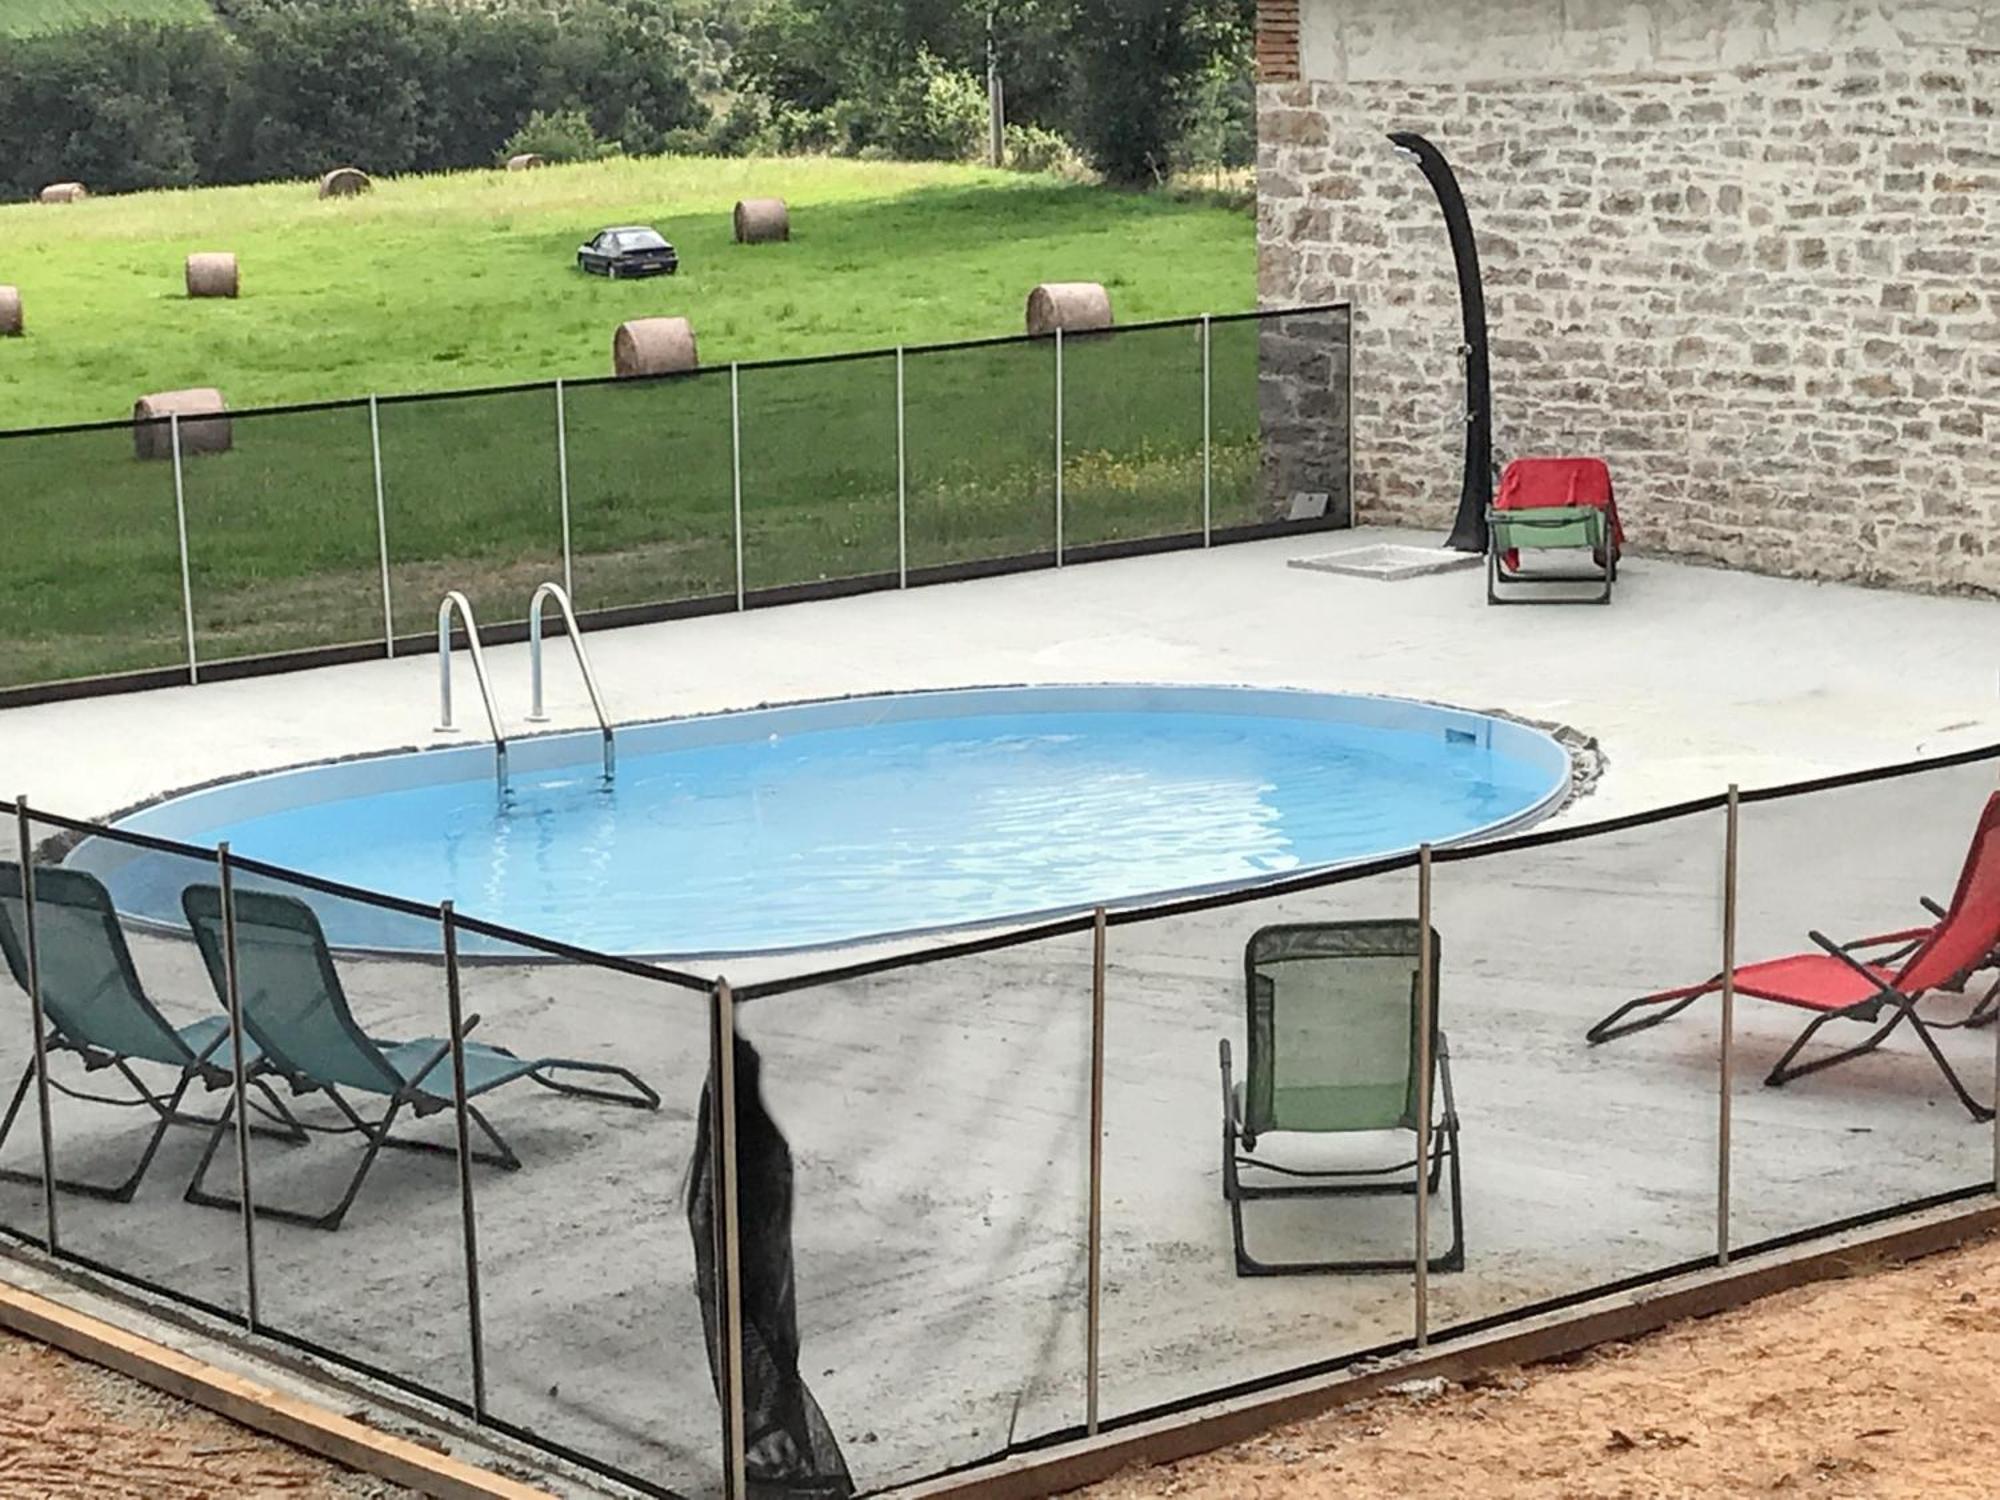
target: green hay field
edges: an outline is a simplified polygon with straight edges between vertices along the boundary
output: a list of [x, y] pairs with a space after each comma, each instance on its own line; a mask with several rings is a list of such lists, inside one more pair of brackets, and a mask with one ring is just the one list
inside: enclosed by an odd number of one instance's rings
[[[215, 383], [236, 408], [608, 373], [611, 332], [623, 318], [669, 312], [694, 319], [706, 372], [691, 378], [572, 387], [565, 396], [575, 601], [582, 611], [732, 593], [735, 586], [729, 362], [1018, 333], [1026, 290], [1040, 279], [1095, 279], [1111, 286], [1121, 322], [1244, 309], [1253, 297], [1252, 223], [1232, 209], [962, 168], [817, 161], [628, 162], [386, 183], [365, 200], [320, 203], [302, 183], [0, 209], [0, 280], [22, 284], [30, 336], [0, 342], [0, 428], [120, 417], [140, 392]], [[741, 371], [746, 589], [895, 571], [906, 545], [909, 567], [1053, 550], [1052, 348], [1047, 342], [910, 355], [905, 363], [908, 515], [898, 538], [894, 358]], [[370, 420], [363, 407], [237, 418], [231, 453], [188, 458], [184, 489], [197, 648], [203, 660], [380, 638], [383, 628]], [[127, 428], [0, 440], [0, 686], [176, 663], [186, 650], [171, 464], [137, 461]], [[381, 404], [380, 435], [395, 630], [423, 631], [444, 588], [469, 588], [485, 621], [518, 618], [534, 583], [561, 574], [561, 516], [553, 391], [542, 389]], [[1065, 397], [1065, 544], [1196, 530], [1202, 510], [1199, 331], [1181, 328], [1070, 342]], [[1225, 323], [1213, 333], [1215, 524], [1256, 514], [1256, 327]], [[613, 284], [573, 270], [574, 244], [603, 223], [652, 221], [682, 249], [681, 276]], [[730, 244], [729, 206], [754, 189], [791, 199], [796, 237], [788, 246]], [[192, 249], [234, 249], [243, 260], [240, 302], [191, 302], [181, 293], [181, 257]]]

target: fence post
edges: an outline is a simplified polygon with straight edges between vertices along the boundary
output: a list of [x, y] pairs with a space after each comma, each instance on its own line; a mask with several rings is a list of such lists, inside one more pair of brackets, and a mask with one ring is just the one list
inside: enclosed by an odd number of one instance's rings
[[1738, 867], [1740, 812], [1739, 786], [1732, 783], [1727, 790], [1723, 884], [1721, 1015], [1719, 1072], [1717, 1190], [1716, 1225], [1718, 1266], [1727, 1266], [1730, 1259], [1731, 1177], [1735, 991], [1735, 961], [1738, 891]]
[[1414, 1196], [1415, 1210], [1414, 1298], [1413, 1305], [1415, 1348], [1428, 1348], [1429, 1214], [1429, 1159], [1432, 1146], [1432, 1077], [1435, 1015], [1433, 997], [1435, 978], [1432, 944], [1432, 845], [1420, 845], [1418, 868], [1418, 910], [1419, 944], [1417, 999], [1417, 1130]]
[[732, 450], [732, 482], [736, 604], [739, 611], [745, 608], [744, 542], [739, 365], [732, 360], [730, 367], [730, 403]]
[[733, 992], [727, 980], [718, 978], [713, 992], [711, 1133], [710, 1146], [718, 1252], [717, 1260], [723, 1408], [726, 1449], [725, 1494], [728, 1500], [746, 1500], [746, 1470], [745, 1397], [742, 1362], [741, 1256], [737, 1174], [738, 1167], [734, 1003]]
[[394, 632], [389, 560], [386, 530], [386, 512], [384, 478], [380, 435], [378, 397], [372, 393], [368, 399], [378, 540], [378, 548], [384, 628], [385, 657], [394, 659]]
[[1054, 332], [1054, 514], [1055, 531], [1054, 560], [1057, 568], [1064, 566], [1064, 334], [1060, 325]]
[[250, 1156], [251, 1146], [243, 1040], [243, 1025], [232, 863], [228, 841], [218, 843], [217, 862], [221, 906], [226, 1005], [230, 1034], [231, 1070], [244, 1257], [246, 1330], [255, 1334], [259, 1325], [259, 1300], [256, 1262], [255, 1221]]
[[1355, 343], [1353, 335], [1353, 315], [1351, 305], [1346, 314], [1344, 341], [1343, 414], [1346, 497], [1350, 528], [1359, 526], [1360, 522], [1354, 488], [1354, 460], [1355, 438], [1353, 414], [1353, 398]]
[[567, 453], [565, 393], [563, 379], [559, 377], [554, 382], [557, 448], [564, 592], [574, 605], [569, 472]]
[[21, 873], [27, 985], [31, 1006], [32, 1048], [41, 1139], [46, 1250], [52, 1255], [59, 1253], [52, 1121], [47, 1069], [46, 1024], [42, 1001], [31, 822], [27, 797], [16, 798], [18, 856]]
[[1086, 1357], [1086, 1432], [1095, 1436], [1099, 1429], [1100, 1357], [1102, 1293], [1102, 1188], [1104, 1113], [1104, 1090], [1107, 929], [1105, 908], [1099, 906], [1094, 912], [1093, 939], [1088, 1238]]
[[906, 401], [905, 368], [905, 351], [900, 343], [896, 349], [896, 426], [898, 533], [899, 563], [898, 570], [899, 588], [908, 588]]
[[191, 574], [184, 489], [183, 460], [179, 413], [171, 413], [169, 418], [172, 453], [172, 466], [188, 669], [190, 684], [198, 684], [199, 678], [191, 584]]
[[464, 1037], [467, 1027], [463, 1014], [454, 902], [445, 900], [440, 905], [448, 1009], [449, 1045], [453, 1083], [456, 1147], [460, 1194], [474, 1418], [483, 1423], [487, 1412], [482, 1306], [465, 1066]]
[[1212, 315], [1204, 314], [1201, 319], [1202, 448], [1202, 535], [1204, 548], [1212, 546]]

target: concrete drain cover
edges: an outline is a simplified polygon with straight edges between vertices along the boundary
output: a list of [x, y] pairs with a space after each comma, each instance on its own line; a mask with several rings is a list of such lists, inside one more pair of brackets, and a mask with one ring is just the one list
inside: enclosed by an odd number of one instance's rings
[[1435, 548], [1379, 543], [1289, 561], [1289, 567], [1370, 578], [1380, 581], [1397, 581], [1438, 573], [1481, 566], [1482, 555]]

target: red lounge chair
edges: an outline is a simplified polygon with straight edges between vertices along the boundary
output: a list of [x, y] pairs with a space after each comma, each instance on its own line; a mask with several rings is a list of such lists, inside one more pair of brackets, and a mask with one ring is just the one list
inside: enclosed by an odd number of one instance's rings
[[[1931, 1034], [1948, 1024], [1924, 1021], [1916, 1006], [1921, 997], [1993, 964], [1995, 947], [2000, 945], [2000, 792], [1986, 802], [1951, 901], [1933, 925], [1841, 947], [1817, 932], [1808, 934], [1820, 950], [1737, 967], [1734, 973], [1736, 994], [1818, 1012], [1765, 1078], [1773, 1087], [1876, 1049], [1898, 1026], [1909, 1023], [1975, 1121], [1991, 1120], [1994, 1111], [1972, 1099]], [[1662, 1023], [1721, 986], [1720, 974], [1700, 984], [1641, 997], [1614, 1010], [1586, 1033], [1593, 1045]], [[1843, 1050], [1794, 1067], [1793, 1060], [1824, 1024], [1837, 1018], [1882, 1023], [1866, 1040]], [[1989, 992], [1972, 1013], [1960, 1026], [1986, 1018], [1995, 992]], [[1869, 943], [1903, 944], [1898, 951], [1865, 958]], [[1624, 1019], [1638, 1008], [1665, 1007], [1634, 1021]]]

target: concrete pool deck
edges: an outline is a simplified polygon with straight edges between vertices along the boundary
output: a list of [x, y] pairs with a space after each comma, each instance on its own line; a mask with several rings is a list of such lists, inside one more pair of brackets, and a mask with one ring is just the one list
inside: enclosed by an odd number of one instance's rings
[[[2000, 740], [1991, 604], [1799, 584], [1635, 559], [1610, 609], [1487, 609], [1476, 575], [1383, 583], [1289, 569], [1288, 558], [1407, 535], [1312, 536], [608, 633], [589, 642], [605, 691], [621, 719], [884, 689], [1025, 681], [1167, 680], [1390, 692], [1564, 723], [1598, 739], [1609, 761], [1598, 790], [1562, 815], [1570, 822]], [[1067, 936], [746, 1004], [740, 1025], [764, 1057], [763, 1095], [793, 1151], [802, 1368], [863, 1489], [893, 1484], [1082, 1422], [1090, 940]], [[1509, 856], [1439, 866], [1434, 919], [1443, 943], [1442, 1004], [1465, 1140], [1467, 1269], [1432, 1280], [1433, 1322], [1447, 1326], [1689, 1260], [1714, 1249], [1718, 1026], [1714, 1005], [1606, 1048], [1585, 1047], [1583, 1028], [1624, 998], [1712, 973], [1719, 943], [1721, 816], [1707, 813]], [[486, 1340], [495, 1413], [683, 1492], [712, 1491], [716, 1423], [680, 1194], [708, 1046], [701, 997], [582, 966], [499, 966], [468, 970], [465, 1002], [486, 1041], [520, 1051], [628, 1062], [664, 1096], [649, 1115], [509, 1089], [486, 1110], [526, 1163], [519, 1173], [477, 1169]], [[1411, 1326], [1408, 1276], [1238, 1280], [1220, 1190], [1217, 1037], [1242, 1045], [1241, 951], [1249, 932], [1272, 921], [1413, 914], [1414, 881], [1404, 873], [1111, 930], [1107, 982], [1103, 1399], [1106, 1418], [1401, 1339]], [[429, 741], [437, 663], [427, 658], [0, 713], [0, 784], [61, 813], [90, 817], [215, 776]], [[1732, 1235], [1738, 1245], [1991, 1179], [1992, 1131], [1973, 1125], [1906, 1033], [1867, 1059], [1774, 1092], [1758, 1082], [1800, 1018], [1748, 1002], [1739, 1006]], [[259, 1223], [259, 1274], [267, 1323], [453, 1393], [468, 1390], [457, 1183], [451, 1162], [388, 1153], [337, 1235]], [[1918, 895], [1945, 896], [1996, 766], [1987, 762], [1745, 809], [1740, 948], [1747, 958], [1798, 947], [1810, 926], [1847, 936], [1919, 920]], [[229, 1308], [241, 1301], [240, 1224], [181, 1200], [203, 1133], [174, 1130], [133, 1204], [59, 1200], [69, 1247]], [[1410, 1200], [1252, 1206], [1253, 1247], [1273, 1255], [1407, 1243]], [[441, 1034], [444, 986], [434, 964], [344, 960], [342, 973], [366, 1030], [391, 1037]], [[349, 1144], [256, 1145], [255, 1190], [287, 1204], [326, 1198], [352, 1164]], [[135, 1123], [122, 1112], [58, 1099], [59, 1171], [108, 1175], [133, 1156]], [[187, 944], [135, 935], [139, 969], [177, 1022], [214, 1012], [208, 984]], [[1982, 1100], [1994, 1089], [1992, 1033], [1951, 1030], [1939, 1041]], [[18, 995], [0, 1017], [0, 1082], [10, 1087], [29, 1048]], [[37, 1190], [2, 1184], [0, 1223], [36, 1231]], [[504, 708], [525, 700], [525, 650], [492, 655]], [[551, 662], [552, 710], [572, 725], [585, 705], [565, 663]], [[32, 1111], [0, 1165], [33, 1165]], [[412, 1129], [448, 1141], [449, 1116]]]

